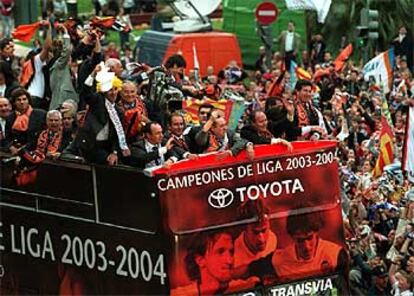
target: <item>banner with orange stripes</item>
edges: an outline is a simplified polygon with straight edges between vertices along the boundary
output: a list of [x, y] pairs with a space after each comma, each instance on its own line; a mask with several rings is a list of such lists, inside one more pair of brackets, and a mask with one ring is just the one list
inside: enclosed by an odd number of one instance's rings
[[381, 122], [382, 126], [380, 134], [380, 141], [379, 154], [373, 173], [373, 177], [378, 177], [382, 174], [384, 166], [391, 164], [394, 160], [394, 145], [393, 141], [394, 135], [392, 129], [392, 123], [389, 111], [388, 104], [384, 95], [383, 94], [382, 101], [382, 115]]

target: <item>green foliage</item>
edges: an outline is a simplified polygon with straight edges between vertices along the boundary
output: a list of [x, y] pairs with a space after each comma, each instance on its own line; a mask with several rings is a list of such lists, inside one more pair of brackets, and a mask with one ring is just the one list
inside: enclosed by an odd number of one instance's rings
[[[307, 17], [308, 29], [310, 34], [322, 33], [328, 45], [328, 49], [336, 53], [340, 46], [342, 36], [346, 36], [349, 42], [356, 40], [355, 29], [360, 23], [360, 11], [367, 6], [367, 0], [333, 0], [326, 22], [322, 25], [317, 23], [316, 18], [316, 13], [312, 12], [307, 13]], [[369, 9], [375, 9], [379, 11], [379, 40], [370, 46], [376, 49], [383, 50], [388, 48], [392, 39], [397, 35], [399, 25], [404, 25], [413, 32], [414, 26], [414, 0], [370, 0]]]

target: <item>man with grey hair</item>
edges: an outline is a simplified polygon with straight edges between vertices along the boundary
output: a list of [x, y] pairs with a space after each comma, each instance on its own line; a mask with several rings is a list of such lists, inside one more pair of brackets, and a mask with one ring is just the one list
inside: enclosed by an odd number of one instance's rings
[[116, 76], [120, 79], [124, 79], [122, 77], [123, 69], [124, 71], [123, 66], [120, 60], [115, 58], [110, 58], [106, 60], [105, 65], [107, 68], [108, 66], [110, 72], [114, 72]]
[[22, 150], [22, 161], [27, 162], [30, 164], [38, 164], [47, 158], [56, 159], [58, 158], [63, 150], [69, 143], [70, 139], [64, 135], [63, 130], [62, 118], [62, 114], [57, 110], [50, 110], [46, 116], [46, 120], [47, 128], [41, 132], [38, 138], [37, 142], [36, 149], [33, 151]]

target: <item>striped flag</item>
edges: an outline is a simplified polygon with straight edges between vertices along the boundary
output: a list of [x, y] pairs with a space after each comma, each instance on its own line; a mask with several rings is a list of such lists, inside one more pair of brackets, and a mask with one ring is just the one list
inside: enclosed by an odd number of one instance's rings
[[199, 107], [203, 104], [209, 104], [213, 105], [217, 109], [222, 110], [225, 114], [226, 121], [228, 121], [230, 117], [231, 112], [233, 103], [231, 100], [221, 99], [217, 101], [216, 100], [208, 99], [198, 100], [200, 99], [188, 99], [183, 102], [183, 108], [185, 112], [185, 119], [187, 123], [192, 124], [199, 124], [198, 113]]
[[381, 122], [382, 126], [380, 134], [380, 139], [379, 154], [373, 173], [373, 177], [378, 177], [382, 174], [384, 166], [391, 164], [394, 160], [394, 145], [393, 141], [394, 135], [392, 129], [392, 123], [390, 114], [385, 96], [383, 94], [382, 99], [382, 106], [381, 110], [382, 114]]
[[364, 79], [368, 82], [371, 77], [373, 77], [376, 83], [384, 85], [384, 92], [389, 93], [392, 87], [393, 74], [393, 70], [395, 66], [395, 59], [394, 50], [392, 47], [391, 49], [378, 55], [369, 61], [364, 66], [362, 71], [364, 75]]
[[407, 172], [407, 177], [410, 182], [414, 184], [414, 106], [410, 106], [407, 120], [405, 137], [404, 146], [402, 166], [403, 170]]
[[311, 81], [310, 80], [312, 79], [312, 75], [308, 72], [302, 68], [297, 65], [294, 61], [291, 61], [290, 69], [289, 74], [290, 72], [290, 79], [291, 89], [295, 89], [294, 88], [296, 84], [297, 80], [301, 80], [302, 79]]

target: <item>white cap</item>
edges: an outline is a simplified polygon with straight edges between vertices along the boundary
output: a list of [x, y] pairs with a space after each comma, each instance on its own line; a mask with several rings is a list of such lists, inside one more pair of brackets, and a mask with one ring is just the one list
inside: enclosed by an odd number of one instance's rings
[[102, 61], [101, 63], [101, 71], [97, 73], [96, 77], [96, 81], [100, 83], [100, 90], [101, 92], [105, 92], [109, 91], [112, 87], [114, 76], [115, 78], [115, 73], [113, 72], [108, 72], [109, 68], [105, 67]]

